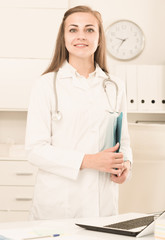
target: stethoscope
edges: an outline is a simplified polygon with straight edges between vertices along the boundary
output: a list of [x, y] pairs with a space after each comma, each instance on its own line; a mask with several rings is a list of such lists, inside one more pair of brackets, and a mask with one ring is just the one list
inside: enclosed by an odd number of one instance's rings
[[[106, 94], [109, 106], [111, 107], [109, 108], [113, 109], [113, 111], [113, 112], [117, 112], [116, 110], [117, 106], [118, 90], [118, 86], [116, 82], [112, 80], [108, 74], [107, 73], [107, 77], [108, 78], [104, 79], [103, 84], [103, 88]], [[53, 115], [53, 120], [58, 121], [60, 121], [62, 118], [62, 113], [59, 111], [58, 106], [58, 96], [57, 92], [56, 83], [57, 72], [55, 72], [54, 77], [53, 86], [54, 84], [54, 88], [55, 104], [55, 113]], [[107, 88], [107, 84], [110, 84], [108, 83], [113, 83], [115, 87], [116, 91], [116, 92], [115, 108], [114, 109], [113, 108], [110, 101], [106, 88]]]

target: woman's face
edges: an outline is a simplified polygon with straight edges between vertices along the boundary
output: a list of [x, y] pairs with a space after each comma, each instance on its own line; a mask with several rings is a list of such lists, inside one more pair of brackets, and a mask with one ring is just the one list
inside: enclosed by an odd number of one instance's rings
[[69, 54], [69, 61], [72, 57], [72, 59], [85, 58], [87, 59], [94, 58], [94, 54], [98, 46], [99, 38], [99, 28], [97, 19], [90, 13], [86, 13], [78, 12], [79, 13], [74, 13], [67, 17], [65, 21], [65, 25], [64, 36], [66, 49], [68, 50]]

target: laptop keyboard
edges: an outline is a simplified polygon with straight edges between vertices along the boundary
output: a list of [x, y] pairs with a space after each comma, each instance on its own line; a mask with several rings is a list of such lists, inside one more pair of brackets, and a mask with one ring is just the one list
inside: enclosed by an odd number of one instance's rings
[[151, 216], [143, 217], [134, 219], [121, 222], [113, 224], [107, 225], [105, 227], [113, 228], [122, 229], [129, 230], [131, 229], [140, 227], [149, 225], [151, 223], [154, 221], [154, 217], [153, 215]]

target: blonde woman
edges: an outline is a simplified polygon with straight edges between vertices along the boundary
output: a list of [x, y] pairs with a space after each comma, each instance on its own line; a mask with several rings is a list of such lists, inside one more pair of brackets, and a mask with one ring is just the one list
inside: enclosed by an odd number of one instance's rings
[[[97, 12], [86, 6], [78, 6], [68, 10], [64, 15], [58, 34], [54, 56], [50, 65], [41, 77], [36, 82], [32, 90], [29, 106], [27, 122], [26, 141], [26, 147], [29, 161], [33, 164], [38, 167], [38, 171], [31, 214], [33, 219], [77, 218], [84, 217], [107, 216], [117, 214], [118, 208], [118, 185], [124, 182], [128, 175], [132, 158], [127, 125], [125, 93], [123, 84], [109, 73], [106, 65], [105, 38], [102, 24], [101, 15]], [[116, 125], [117, 113], [112, 110], [115, 100], [116, 89], [109, 83], [108, 98], [103, 88], [103, 82], [108, 76], [118, 85], [117, 112], [123, 112], [123, 121], [120, 151], [116, 152], [120, 145], [115, 143], [114, 129]], [[54, 80], [56, 89], [56, 98], [54, 92]], [[58, 104], [58, 111], [55, 110]]]

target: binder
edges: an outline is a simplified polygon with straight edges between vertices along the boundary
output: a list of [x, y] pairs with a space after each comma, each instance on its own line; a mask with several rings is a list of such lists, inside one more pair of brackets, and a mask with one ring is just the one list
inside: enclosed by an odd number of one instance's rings
[[138, 110], [144, 112], [156, 112], [161, 110], [163, 103], [161, 106], [161, 97], [163, 98], [162, 90], [163, 88], [163, 81], [162, 66], [152, 65], [145, 65], [141, 66], [138, 66], [138, 73], [137, 77], [138, 83]]
[[138, 110], [138, 100], [137, 102], [138, 97], [138, 93], [137, 88], [138, 90], [137, 81], [137, 66], [135, 65], [128, 65], [126, 69], [126, 86], [127, 102], [128, 112], [133, 112]]
[[[122, 111], [118, 117], [117, 117], [116, 132], [116, 143], [119, 143], [120, 144], [121, 140], [122, 126], [123, 113]], [[118, 150], [115, 152], [119, 152], [119, 150], [120, 146], [119, 146]]]

